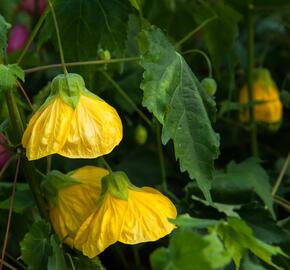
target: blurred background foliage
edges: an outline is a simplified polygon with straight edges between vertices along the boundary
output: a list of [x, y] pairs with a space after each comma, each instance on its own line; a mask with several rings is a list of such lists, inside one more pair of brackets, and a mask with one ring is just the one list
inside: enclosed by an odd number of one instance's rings
[[[174, 222], [180, 227], [171, 236], [154, 243], [131, 246], [116, 244], [100, 255], [100, 260], [107, 269], [208, 269], [235, 269], [235, 263], [245, 270], [264, 269], [290, 269], [289, 257], [281, 255], [282, 251], [274, 246], [279, 246], [285, 254], [290, 254], [290, 221], [289, 217], [290, 167], [286, 171], [276, 197], [270, 194], [290, 150], [290, 92], [290, 5], [288, 0], [253, 0], [251, 5], [254, 15], [255, 47], [255, 67], [263, 67], [268, 69], [277, 85], [283, 105], [283, 121], [275, 132], [264, 126], [258, 126], [259, 160], [252, 158], [249, 126], [239, 122], [239, 91], [246, 82], [247, 56], [247, 16], [249, 5], [245, 0], [158, 0], [133, 0], [129, 1], [113, 0], [107, 1], [55, 0], [55, 7], [61, 34], [66, 62], [105, 59], [104, 50], [110, 51], [110, 58], [139, 57], [142, 53], [138, 45], [138, 34], [151, 23], [162, 30], [168, 40], [183, 57], [199, 81], [210, 76], [210, 69], [202, 52], [208, 56], [212, 65], [212, 74], [217, 84], [217, 91], [214, 97], [216, 104], [216, 120], [213, 127], [220, 136], [220, 154], [215, 163], [211, 193], [214, 203], [210, 204], [204, 200], [202, 193], [186, 172], [181, 173], [174, 152], [175, 148], [171, 140], [163, 149], [168, 187], [168, 194], [177, 206], [180, 217]], [[136, 105], [156, 127], [157, 121], [149, 111], [142, 106], [143, 93], [141, 87], [143, 68], [137, 61], [75, 67], [68, 67], [70, 72], [78, 72], [85, 77], [87, 88], [99, 95], [118, 110], [124, 126], [124, 140], [106, 159], [114, 170], [124, 170], [136, 186], [154, 186], [162, 190], [162, 174], [160, 169], [157, 133], [138, 113]], [[49, 94], [49, 81], [62, 71], [58, 67], [33, 72], [30, 68], [59, 63], [58, 50], [52, 19], [49, 14], [42, 28], [23, 59], [21, 66], [27, 72], [24, 86], [34, 107], [38, 108]], [[23, 262], [16, 260], [21, 254], [18, 244], [38, 217], [30, 191], [21, 174], [16, 190], [11, 230], [7, 251], [7, 261], [19, 269], [25, 269]], [[34, 8], [32, 12], [22, 7], [20, 0], [0, 1], [0, 13], [11, 25], [8, 42], [8, 59], [11, 64], [18, 59], [23, 47], [13, 49], [12, 30], [20, 25], [25, 28], [16, 38], [23, 34], [24, 45], [44, 10]], [[4, 237], [13, 178], [16, 164], [12, 159], [10, 166], [0, 177], [0, 241]], [[97, 165], [99, 160], [73, 160], [53, 155], [51, 168], [67, 172], [84, 165]], [[0, 95], [0, 132], [5, 134], [13, 142], [13, 128], [9, 124], [5, 98]], [[65, 254], [69, 253], [76, 265], [83, 265], [79, 269], [98, 269], [99, 261], [92, 262], [63, 246]], [[21, 109], [24, 117], [32, 114], [20, 92], [16, 98]], [[62, 252], [52, 239], [47, 253]], [[38, 170], [45, 172], [47, 164], [46, 159], [37, 161]], [[37, 228], [43, 231], [42, 239], [46, 239], [44, 224], [39, 224]], [[136, 106], [131, 104], [120, 89], [129, 96]], [[27, 269], [35, 269], [35, 263]], [[28, 256], [28, 261], [37, 259]], [[13, 158], [12, 148], [9, 156]], [[22, 254], [22, 259], [28, 254]]]

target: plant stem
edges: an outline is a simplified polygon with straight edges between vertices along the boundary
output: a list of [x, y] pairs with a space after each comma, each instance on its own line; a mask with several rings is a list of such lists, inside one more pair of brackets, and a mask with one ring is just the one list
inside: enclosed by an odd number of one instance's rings
[[111, 83], [124, 99], [131, 105], [145, 122], [151, 127], [153, 126], [152, 122], [148, 119], [146, 115], [141, 111], [135, 103], [127, 94], [119, 85], [108, 73], [102, 70], [100, 70], [100, 71], [109, 82], [111, 82]]
[[55, 12], [53, 5], [51, 2], [51, 0], [48, 0], [49, 5], [51, 10], [56, 32], [58, 44], [60, 56], [62, 66], [64, 74], [68, 74], [68, 72], [65, 65], [63, 49], [61, 41], [59, 28]]
[[190, 49], [192, 50], [188, 50], [184, 52], [182, 52], [183, 56], [185, 54], [193, 53], [197, 53], [203, 56], [205, 59], [207, 63], [209, 70], [209, 77], [212, 78], [212, 67], [211, 62], [209, 58], [206, 53], [205, 53], [202, 51], [198, 49]]
[[190, 32], [188, 34], [175, 44], [176, 49], [178, 47], [179, 47], [189, 39], [196, 33], [204, 27], [209, 23], [214, 20], [217, 19], [217, 16], [213, 16], [213, 17], [207, 19], [194, 29]]
[[34, 111], [34, 109], [32, 103], [31, 103], [29, 98], [26, 92], [23, 87], [19, 81], [17, 81], [17, 85], [20, 89], [25, 98], [25, 99], [27, 102], [29, 106], [32, 111], [33, 113]]
[[6, 249], [8, 241], [11, 224], [13, 208], [15, 194], [16, 188], [16, 184], [19, 172], [20, 163], [20, 159], [18, 156], [17, 163], [14, 179], [13, 184], [11, 198], [10, 196], [9, 210], [7, 224], [6, 231], [4, 239], [4, 242], [2, 246], [2, 250], [0, 266], [0, 270], [2, 270], [5, 256]]
[[[65, 66], [69, 67], [70, 66], [76, 66], [95, 65], [112, 64], [122, 62], [129, 62], [136, 61], [140, 60], [140, 57], [127, 57], [129, 58], [124, 58], [105, 60], [100, 60], [82, 61], [65, 63]], [[57, 68], [62, 67], [62, 64], [51, 64], [49, 65], [40, 66], [36, 67], [27, 69], [24, 70], [26, 74], [45, 70], [53, 68]]]
[[290, 152], [289, 152], [287, 157], [280, 172], [278, 177], [272, 190], [272, 196], [274, 196], [278, 190], [279, 187], [282, 181], [283, 177], [285, 174], [289, 164], [290, 158]]
[[103, 156], [99, 157], [99, 158], [109, 172], [112, 173], [112, 170], [110, 166]]
[[[42, 196], [40, 188], [40, 183], [35, 170], [33, 163], [28, 161], [25, 155], [21, 155], [21, 162], [23, 169], [25, 177], [29, 185], [35, 200], [40, 213], [41, 217], [49, 221], [46, 204]], [[6, 100], [8, 108], [11, 123], [15, 130], [15, 138], [17, 141], [17, 143], [21, 142], [22, 136], [24, 129], [20, 114], [14, 96], [13, 89], [9, 89], [11, 90], [6, 92]]]
[[160, 123], [157, 123], [156, 130], [156, 136], [158, 152], [159, 159], [160, 165], [161, 176], [162, 182], [162, 187], [164, 192], [167, 193], [167, 180], [165, 166], [164, 158], [163, 153], [161, 139], [161, 127]]
[[33, 30], [28, 40], [17, 61], [18, 66], [19, 65], [23, 59], [29, 48], [32, 42], [39, 31], [50, 10], [51, 9], [47, 8], [38, 21]]
[[[250, 104], [253, 104], [253, 81], [254, 59], [254, 26], [253, 9], [252, 0], [248, 0], [248, 10], [247, 25], [248, 35], [247, 46], [248, 54], [247, 73], [247, 77], [248, 95]], [[254, 110], [254, 106], [256, 105], [252, 105], [249, 109], [250, 122], [251, 130], [251, 139], [252, 153], [254, 157], [258, 157], [259, 156], [258, 151], [257, 130], [255, 119]]]

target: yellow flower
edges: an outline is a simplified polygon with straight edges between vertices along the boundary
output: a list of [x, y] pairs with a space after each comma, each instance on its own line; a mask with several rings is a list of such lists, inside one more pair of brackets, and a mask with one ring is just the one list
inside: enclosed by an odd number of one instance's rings
[[26, 155], [29, 160], [35, 160], [56, 153], [69, 158], [95, 158], [110, 153], [115, 146], [119, 144], [122, 138], [122, 123], [115, 109], [97, 96], [88, 91], [81, 76], [77, 74], [70, 74], [66, 75], [59, 75], [52, 81], [51, 88], [51, 95], [37, 112], [32, 117], [25, 131], [21, 142], [26, 149]]
[[46, 178], [43, 184], [44, 190], [49, 202], [49, 213], [52, 224], [55, 231], [63, 241], [73, 248], [73, 242], [78, 229], [81, 225], [97, 207], [97, 200], [100, 194], [101, 188], [101, 178], [107, 175], [108, 171], [104, 169], [91, 166], [86, 166], [69, 173], [68, 175], [64, 175], [57, 171], [52, 171]]
[[[279, 97], [279, 93], [277, 88], [268, 71], [264, 69], [258, 69], [255, 73], [253, 88], [253, 100], [257, 102], [261, 102], [261, 104], [254, 104], [254, 115], [255, 121], [270, 124], [275, 124], [280, 122], [282, 118], [282, 104]], [[240, 104], [245, 105], [248, 103], [248, 89], [245, 85], [240, 92]], [[247, 109], [243, 109], [240, 114], [240, 118], [241, 122], [249, 122], [249, 113]]]
[[125, 174], [121, 172], [114, 172], [102, 179], [102, 192], [96, 209], [84, 222], [81, 226], [76, 235], [74, 243], [75, 248], [83, 252], [83, 254], [91, 258], [97, 255], [109, 246], [118, 241], [127, 244], [135, 244], [150, 241], [155, 241], [169, 234], [175, 227], [167, 218], [176, 218], [176, 209], [172, 202], [158, 191], [152, 188], [147, 187], [139, 188], [133, 186]]

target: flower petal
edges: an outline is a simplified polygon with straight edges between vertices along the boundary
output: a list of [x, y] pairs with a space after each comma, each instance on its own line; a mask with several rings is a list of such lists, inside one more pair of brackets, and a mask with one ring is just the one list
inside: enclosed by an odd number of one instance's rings
[[45, 156], [53, 154], [58, 152], [62, 147], [67, 137], [68, 133], [70, 129], [70, 125], [73, 114], [73, 109], [61, 100], [61, 99], [57, 97], [48, 104], [44, 106], [40, 110], [35, 113], [29, 122], [28, 126], [25, 131], [22, 139], [22, 143], [26, 150], [26, 155], [29, 160], [33, 160], [41, 158]]
[[81, 95], [79, 102], [75, 111], [73, 119], [72, 119], [70, 132], [64, 145], [58, 153], [64, 156], [72, 158], [76, 158], [80, 157], [85, 158], [94, 158], [111, 152], [114, 147], [119, 144], [122, 138], [122, 123], [115, 109], [102, 100], [96, 97]]

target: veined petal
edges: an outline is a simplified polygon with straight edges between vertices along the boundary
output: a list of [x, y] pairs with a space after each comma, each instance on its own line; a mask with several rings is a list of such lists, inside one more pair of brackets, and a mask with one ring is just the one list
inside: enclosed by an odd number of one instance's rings
[[70, 125], [73, 114], [73, 109], [58, 97], [55, 97], [50, 103], [44, 106], [37, 112], [33, 116], [29, 122], [22, 139], [22, 143], [26, 150], [26, 155], [29, 160], [33, 160], [37, 159], [56, 153], [61, 149], [65, 142], [68, 133], [70, 129]]
[[174, 205], [168, 198], [153, 188], [144, 187], [139, 189], [130, 189], [129, 191], [128, 210], [125, 215], [122, 230], [118, 241], [127, 244], [133, 244], [150, 241], [155, 241], [170, 233], [176, 226], [168, 221], [168, 218], [176, 218], [177, 213]]
[[128, 205], [127, 201], [121, 200], [107, 194], [103, 201], [101, 205], [82, 225], [78, 231], [74, 243], [74, 247], [83, 252], [83, 254], [91, 258], [96, 256], [109, 246], [118, 241], [119, 236], [121, 231], [124, 218], [124, 215], [128, 209]]
[[109, 246], [118, 241], [127, 244], [135, 244], [150, 241], [155, 241], [170, 233], [176, 226], [168, 221], [168, 218], [175, 218], [177, 213], [175, 207], [169, 199], [156, 190], [148, 187], [137, 189], [129, 189], [128, 201], [119, 199], [108, 192], [99, 207], [95, 211], [82, 225], [77, 233], [74, 243], [75, 248], [79, 249], [85, 255], [91, 258], [97, 255]]
[[61, 239], [65, 239], [64, 241], [72, 247], [73, 245], [73, 240], [82, 223], [93, 213], [97, 206], [97, 199], [99, 196], [101, 189], [101, 178], [109, 173], [108, 171], [102, 168], [90, 166], [85, 166], [70, 173], [69, 176], [74, 178], [81, 182], [81, 184], [77, 184], [58, 190], [58, 198], [57, 205], [50, 204], [50, 216], [54, 229]]
[[80, 157], [85, 158], [94, 158], [111, 152], [114, 147], [119, 144], [122, 138], [122, 123], [115, 109], [102, 100], [96, 97], [81, 95], [80, 99], [71, 122], [71, 127], [65, 143], [58, 153], [64, 156], [72, 158], [76, 158]]

